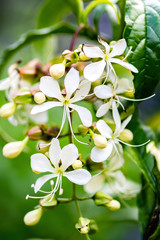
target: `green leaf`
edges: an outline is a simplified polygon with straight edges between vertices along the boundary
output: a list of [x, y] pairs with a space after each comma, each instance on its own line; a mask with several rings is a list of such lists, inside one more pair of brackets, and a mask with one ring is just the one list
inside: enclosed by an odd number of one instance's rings
[[160, 79], [159, 63], [160, 61], [160, 0], [126, 0], [126, 13], [125, 17], [126, 27], [124, 32], [124, 36], [127, 41], [128, 46], [132, 46], [133, 54], [129, 57], [129, 62], [135, 66], [136, 66], [139, 71], [139, 73], [135, 75], [135, 79], [136, 97], [143, 97], [151, 95], [155, 89]]
[[[20, 49], [28, 44], [32, 43], [32, 42], [43, 38], [53, 34], [74, 34], [76, 30], [77, 29], [73, 26], [66, 23], [60, 23], [48, 28], [32, 30], [27, 33], [23, 34], [18, 41], [17, 41], [8, 47], [4, 52], [0, 60], [0, 73], [6, 64], [9, 59]], [[86, 27], [81, 30], [79, 35], [87, 37], [93, 40], [97, 40], [97, 36], [96, 32], [91, 29], [87, 27]]]
[[66, 3], [68, 3], [70, 7], [72, 10], [72, 11], [78, 19], [78, 23], [81, 24], [83, 12], [83, 0], [66, 0]]
[[[152, 236], [149, 237], [149, 240], [155, 240], [160, 239], [160, 223], [159, 223], [157, 228], [155, 232], [154, 232]], [[157, 214], [157, 219], [158, 217], [157, 221], [158, 220], [160, 219], [160, 215]], [[158, 208], [158, 212], [159, 214], [159, 210]]]

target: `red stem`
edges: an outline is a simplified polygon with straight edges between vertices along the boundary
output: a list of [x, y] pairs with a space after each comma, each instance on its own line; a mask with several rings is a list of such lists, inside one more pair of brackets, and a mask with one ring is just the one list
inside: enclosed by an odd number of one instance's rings
[[75, 47], [76, 40], [80, 32], [84, 27], [84, 24], [81, 24], [77, 29], [72, 39], [70, 47], [70, 51], [73, 51], [74, 49], [74, 45]]

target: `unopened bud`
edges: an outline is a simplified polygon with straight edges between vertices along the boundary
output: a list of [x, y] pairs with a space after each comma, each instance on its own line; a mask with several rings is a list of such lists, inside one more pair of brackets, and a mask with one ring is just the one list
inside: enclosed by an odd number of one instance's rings
[[81, 160], [75, 160], [72, 165], [72, 166], [74, 170], [82, 168], [82, 164], [83, 165]]
[[97, 191], [93, 198], [96, 205], [99, 206], [105, 206], [105, 204], [113, 200], [114, 199], [110, 196], [101, 191]]
[[48, 145], [48, 143], [42, 140], [41, 139], [38, 143], [38, 148], [39, 152], [40, 152], [44, 154], [48, 152], [49, 150], [50, 145]]
[[58, 64], [55, 64], [50, 67], [49, 72], [50, 70], [50, 74], [54, 79], [58, 79], [62, 77], [65, 73], [65, 65], [62, 63]]
[[65, 55], [71, 53], [71, 51], [66, 49], [66, 50], [63, 51], [62, 55]]
[[83, 234], [87, 234], [89, 232], [89, 228], [90, 227], [86, 226], [84, 228], [83, 226], [80, 230], [80, 233]]
[[81, 217], [80, 217], [77, 224], [75, 226], [76, 230], [77, 228], [81, 234], [87, 234], [89, 231], [89, 227], [90, 219], [85, 218]]
[[41, 139], [42, 133], [42, 131], [40, 127], [39, 126], [35, 126], [33, 127], [29, 130], [27, 134], [29, 138], [29, 139], [33, 140], [37, 140]]
[[28, 141], [28, 137], [27, 137], [22, 141], [13, 142], [6, 144], [3, 148], [3, 155], [8, 158], [16, 158], [23, 150]]
[[14, 114], [16, 109], [16, 104], [14, 102], [10, 102], [4, 105], [0, 108], [0, 117], [4, 118], [8, 118]]
[[85, 61], [89, 59], [84, 53], [84, 52], [81, 51], [79, 55], [80, 60]]
[[125, 142], [129, 142], [133, 140], [133, 134], [129, 129], [125, 129], [120, 133], [119, 138], [119, 139]]
[[99, 134], [93, 134], [92, 138], [93, 138], [94, 143], [96, 147], [101, 148], [101, 149], [106, 147], [107, 145], [107, 141], [105, 137]]
[[32, 101], [32, 97], [31, 92], [27, 90], [23, 90], [23, 91], [17, 93], [15, 97], [14, 98], [14, 102], [18, 104], [23, 104], [30, 103]]
[[46, 97], [42, 92], [38, 92], [37, 93], [36, 92], [34, 96], [34, 100], [37, 104], [41, 104], [46, 101]]
[[106, 206], [109, 210], [114, 211], [121, 209], [120, 208], [120, 203], [116, 200], [112, 199], [114, 200], [112, 200], [107, 203], [106, 202]]
[[98, 231], [98, 227], [95, 221], [96, 220], [90, 219], [89, 228], [89, 234], [94, 234]]
[[38, 208], [38, 209], [33, 210], [27, 213], [24, 217], [24, 223], [28, 226], [32, 226], [36, 225], [40, 220], [42, 215], [43, 210], [42, 212], [42, 208]]
[[79, 125], [78, 128], [78, 130], [83, 137], [85, 137], [87, 134], [89, 130], [89, 128], [83, 125]]

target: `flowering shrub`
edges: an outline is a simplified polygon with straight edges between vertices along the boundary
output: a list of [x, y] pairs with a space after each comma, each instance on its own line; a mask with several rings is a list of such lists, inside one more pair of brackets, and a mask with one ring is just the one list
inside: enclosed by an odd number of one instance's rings
[[[82, 7], [83, 1], [68, 1], [69, 6], [78, 17], [78, 25], [77, 30], [65, 23], [34, 31], [25, 35], [15, 46], [10, 48], [4, 53], [1, 63], [2, 68], [10, 54], [30, 41], [29, 37], [42, 36], [57, 33], [71, 33], [73, 36], [70, 49], [66, 49], [60, 56], [43, 66], [38, 59], [34, 59], [22, 67], [19, 60], [8, 68], [8, 77], [0, 82], [0, 90], [5, 91], [6, 103], [0, 107], [0, 118], [7, 118], [12, 125], [17, 127], [21, 124], [27, 125], [27, 130], [23, 140], [7, 143], [2, 150], [4, 156], [8, 158], [15, 158], [21, 154], [29, 142], [38, 141], [38, 153], [31, 154], [31, 170], [36, 174], [41, 174], [32, 186], [35, 192], [34, 197], [27, 193], [26, 199], [32, 198], [39, 199], [39, 204], [24, 216], [24, 223], [29, 226], [33, 226], [39, 222], [45, 209], [53, 209], [61, 203], [75, 202], [79, 216], [75, 228], [89, 240], [91, 235], [98, 231], [98, 226], [94, 219], [90, 219], [81, 212], [79, 201], [92, 200], [96, 206], [102, 206], [111, 211], [116, 211], [125, 207], [127, 199], [134, 199], [139, 193], [139, 200], [137, 204], [139, 211], [139, 223], [141, 227], [143, 239], [159, 239], [159, 224], [153, 220], [157, 217], [157, 209], [159, 202], [159, 151], [155, 144], [157, 140], [150, 129], [144, 129], [138, 119], [138, 103], [154, 97], [154, 90], [158, 82], [159, 73], [157, 73], [159, 57], [158, 53], [159, 49], [158, 41], [148, 30], [143, 32], [140, 28], [151, 29], [159, 35], [158, 16], [153, 25], [150, 16], [155, 16], [151, 9], [160, 12], [160, 4], [155, 0], [153, 5], [145, 0], [143, 4], [148, 12], [143, 12], [148, 21], [139, 20], [142, 11], [141, 7], [142, 1], [126, 1], [126, 7], [122, 0], [115, 4], [111, 1], [94, 0], [88, 4], [86, 8]], [[95, 23], [95, 30], [88, 25], [87, 19], [91, 11], [95, 8], [94, 17], [94, 22], [97, 22], [104, 11], [102, 3], [110, 8], [116, 18], [116, 23], [111, 22], [113, 26], [113, 41], [103, 41]], [[141, 184], [134, 181], [124, 172], [124, 165], [127, 160], [136, 162], [143, 177]], [[80, 34], [95, 41], [93, 45], [81, 43], [76, 49], [75, 43]], [[64, 187], [65, 176], [73, 185], [73, 194], [64, 198], [63, 194], [67, 195], [68, 189]], [[55, 124], [57, 117], [52, 108], [60, 109], [62, 118], [59, 123]], [[83, 185], [83, 197], [79, 197], [77, 191], [77, 185]], [[149, 201], [143, 197], [151, 191], [153, 198]], [[146, 209], [152, 200], [152, 208]], [[48, 181], [49, 190], [44, 188]], [[83, 153], [87, 148], [87, 154]], [[109, 13], [106, 7], [105, 12]], [[48, 112], [53, 113], [48, 116]]]

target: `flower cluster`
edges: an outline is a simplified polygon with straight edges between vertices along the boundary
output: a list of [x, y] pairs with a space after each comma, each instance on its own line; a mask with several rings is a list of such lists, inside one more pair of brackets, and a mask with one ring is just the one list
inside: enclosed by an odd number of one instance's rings
[[[119, 210], [120, 204], [113, 196], [124, 197], [134, 196], [139, 190], [139, 186], [134, 186], [128, 182], [121, 169], [124, 163], [123, 150], [123, 144], [135, 147], [143, 146], [145, 143], [138, 145], [132, 145], [133, 133], [126, 127], [131, 120], [133, 112], [128, 114], [126, 107], [126, 101], [141, 101], [146, 99], [134, 99], [134, 91], [133, 76], [131, 72], [137, 73], [138, 71], [133, 65], [129, 64], [126, 60], [131, 50], [131, 48], [125, 57], [124, 52], [127, 47], [125, 39], [122, 39], [109, 45], [98, 37], [99, 44], [102, 44], [103, 49], [97, 46], [81, 45], [74, 51], [65, 50], [61, 57], [62, 62], [57, 64], [42, 66], [38, 60], [30, 61], [27, 65], [17, 68], [18, 63], [13, 64], [9, 70], [9, 77], [0, 83], [0, 90], [6, 90], [6, 95], [8, 102], [0, 108], [0, 117], [7, 118], [14, 124], [18, 124], [18, 120], [27, 122], [32, 120], [35, 126], [27, 130], [27, 137], [22, 141], [8, 143], [3, 149], [4, 156], [11, 158], [17, 157], [23, 150], [28, 141], [37, 140], [42, 141], [38, 144], [40, 152], [31, 156], [31, 167], [34, 173], [49, 173], [38, 178], [35, 184], [33, 185], [35, 193], [40, 192], [45, 193], [45, 196], [40, 196], [41, 200], [38, 209], [34, 210], [26, 215], [24, 219], [25, 223], [30, 226], [35, 224], [40, 220], [43, 209], [51, 206], [55, 206], [63, 200], [57, 196], [63, 194], [63, 187], [62, 180], [64, 176], [75, 185], [84, 185], [85, 191], [89, 193], [97, 206], [104, 206], [111, 210]], [[47, 111], [53, 108], [62, 108], [62, 113], [61, 126], [53, 125], [53, 127], [47, 127]], [[92, 220], [86, 219], [81, 217], [75, 227], [83, 234], [87, 234], [96, 227]], [[88, 159], [83, 159], [83, 154], [79, 153], [75, 142], [87, 145], [88, 151]], [[82, 124], [78, 126], [78, 132], [74, 132], [74, 112], [77, 113]], [[69, 137], [70, 143], [66, 145], [61, 149], [59, 140], [64, 137]], [[45, 183], [50, 180], [51, 190], [45, 191], [41, 189]], [[112, 190], [112, 197], [108, 195], [107, 188], [102, 192], [99, 190], [106, 186], [106, 181], [108, 187]], [[69, 128], [67, 133], [63, 133], [66, 120], [68, 120]], [[50, 120], [52, 123], [56, 121], [56, 115], [52, 113]], [[65, 201], [77, 201], [78, 199], [74, 191], [73, 198]], [[26, 116], [22, 120], [22, 108]], [[87, 102], [85, 106], [78, 105], [82, 102]], [[16, 114], [19, 110], [21, 113], [17, 119]], [[126, 112], [125, 117], [121, 117], [124, 110]], [[87, 136], [84, 143], [82, 137]], [[26, 198], [32, 198], [28, 194]], [[92, 121], [97, 118], [97, 122]], [[91, 169], [94, 164], [94, 170]], [[52, 180], [56, 178], [55, 182]]]

